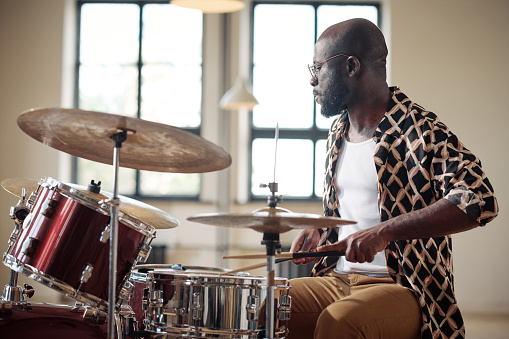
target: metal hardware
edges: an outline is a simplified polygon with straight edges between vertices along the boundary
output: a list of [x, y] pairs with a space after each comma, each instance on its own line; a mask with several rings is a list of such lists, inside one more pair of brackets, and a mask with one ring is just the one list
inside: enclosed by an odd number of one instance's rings
[[29, 237], [29, 238], [25, 240], [22, 246], [21, 253], [27, 256], [32, 256], [34, 253], [39, 242], [38, 239], [31, 237]]
[[255, 295], [252, 295], [248, 296], [246, 308], [247, 314], [246, 312], [246, 317], [248, 321], [253, 322], [258, 320], [258, 319], [259, 297]]
[[110, 239], [111, 229], [111, 228], [110, 224], [106, 224], [105, 227], [101, 233], [99, 240], [100, 242], [105, 243]]
[[41, 214], [49, 218], [51, 217], [57, 205], [57, 201], [55, 199], [49, 198], [42, 203], [41, 209], [42, 210]]
[[80, 277], [80, 283], [86, 283], [92, 275], [93, 267], [94, 269], [93, 265], [89, 264], [87, 264], [83, 270]]
[[281, 295], [279, 296], [278, 305], [278, 316], [279, 320], [289, 320], [290, 318], [291, 304], [291, 296], [287, 295]]
[[192, 298], [191, 314], [193, 320], [198, 320], [202, 319], [203, 311], [202, 298], [202, 294], [199, 292], [194, 292]]
[[145, 243], [141, 243], [140, 247], [136, 260], [139, 262], [145, 262], [150, 254], [151, 250], [151, 246]]

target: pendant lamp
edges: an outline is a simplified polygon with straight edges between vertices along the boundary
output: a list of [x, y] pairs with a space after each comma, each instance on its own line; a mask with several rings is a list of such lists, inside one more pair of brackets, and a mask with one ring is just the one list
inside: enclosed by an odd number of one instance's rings
[[226, 92], [221, 99], [219, 103], [220, 107], [227, 110], [235, 110], [244, 109], [251, 110], [259, 103], [256, 99], [247, 88], [245, 81], [241, 77], [237, 77], [233, 87]]
[[201, 10], [204, 13], [225, 13], [238, 11], [242, 9], [245, 5], [242, 0], [173, 0], [169, 3], [177, 6], [182, 7]]

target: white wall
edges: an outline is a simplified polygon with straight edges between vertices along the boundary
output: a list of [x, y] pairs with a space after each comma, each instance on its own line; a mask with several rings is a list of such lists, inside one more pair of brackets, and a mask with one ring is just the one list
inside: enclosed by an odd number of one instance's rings
[[[501, 211], [500, 216], [485, 228], [454, 236], [456, 288], [460, 304], [464, 311], [499, 312], [509, 313], [509, 294], [504, 282], [509, 280], [509, 267], [506, 263], [505, 240], [509, 238], [509, 230], [503, 226], [507, 223], [508, 191], [505, 167], [509, 164], [503, 148], [508, 142], [504, 96], [509, 92], [509, 44], [506, 35], [509, 31], [509, 2], [502, 0], [392, 0], [383, 2], [384, 30], [391, 45], [391, 84], [399, 85], [409, 96], [424, 106], [436, 112], [442, 119], [481, 159], [498, 195]], [[55, 150], [40, 144], [22, 132], [16, 125], [16, 117], [27, 108], [46, 106], [69, 106], [68, 89], [69, 79], [62, 70], [72, 68], [64, 57], [69, 53], [64, 44], [65, 26], [64, 13], [73, 7], [73, 0], [0, 0], [0, 176], [0, 180], [19, 177], [37, 180], [44, 176], [53, 176], [63, 181], [67, 180], [68, 159]], [[175, 229], [159, 231], [155, 243], [165, 243], [170, 245], [169, 261], [192, 265], [217, 266], [214, 244], [218, 231], [212, 227], [186, 222], [189, 215], [216, 211], [216, 205], [210, 201], [202, 204], [150, 202], [180, 220], [181, 226]], [[13, 225], [8, 215], [10, 206], [16, 203], [18, 199], [0, 189], [0, 250], [5, 251]], [[231, 242], [254, 251], [264, 251], [260, 244], [261, 236], [249, 230], [233, 230], [230, 235]], [[36, 292], [36, 301], [58, 302], [59, 295], [33, 282]], [[301, 204], [286, 204], [282, 206], [297, 212], [320, 213], [320, 203], [311, 205]], [[258, 204], [230, 205], [231, 212], [248, 211], [262, 207]], [[8, 269], [0, 264], [0, 285], [7, 283]], [[290, 232], [282, 236], [282, 242], [287, 245], [295, 234]], [[234, 147], [231, 152], [235, 162], [241, 151]], [[210, 132], [210, 140], [214, 142], [215, 134]], [[218, 196], [213, 191], [211, 197]]]

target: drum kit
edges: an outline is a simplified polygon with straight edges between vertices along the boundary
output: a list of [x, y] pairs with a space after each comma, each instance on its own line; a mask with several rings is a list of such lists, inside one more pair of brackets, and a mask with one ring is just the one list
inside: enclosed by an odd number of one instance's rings
[[[277, 183], [269, 183], [271, 194], [268, 199], [268, 207], [246, 214], [213, 213], [188, 217], [190, 221], [223, 227], [239, 227], [252, 229], [263, 234], [262, 244], [266, 246], [266, 253], [254, 257], [266, 258], [267, 277], [252, 276], [241, 269], [229, 270], [218, 268], [144, 263], [150, 253], [157, 229], [169, 229], [179, 226], [179, 221], [160, 209], [118, 194], [118, 167], [174, 173], [202, 173], [224, 169], [231, 164], [231, 157], [222, 148], [179, 128], [124, 116], [76, 109], [46, 108], [29, 110], [18, 117], [18, 126], [28, 135], [46, 145], [72, 155], [94, 161], [113, 165], [113, 193], [101, 191], [100, 182], [91, 181], [88, 187], [62, 182], [46, 176], [38, 181], [23, 179], [4, 179], [0, 185], [20, 200], [9, 209], [15, 225], [2, 261], [10, 270], [10, 278], [0, 298], [0, 333], [1, 337], [32, 338], [76, 337], [81, 338], [284, 338], [288, 335], [287, 321], [290, 317], [291, 299], [289, 295], [290, 285], [287, 279], [275, 277], [276, 257], [292, 258], [300, 253], [280, 253], [279, 234], [293, 229], [333, 227], [355, 223], [343, 219], [306, 214], [297, 214], [278, 207], [281, 197], [276, 196]], [[35, 291], [30, 285], [18, 286], [18, 272], [74, 300], [74, 306], [27, 302]]]

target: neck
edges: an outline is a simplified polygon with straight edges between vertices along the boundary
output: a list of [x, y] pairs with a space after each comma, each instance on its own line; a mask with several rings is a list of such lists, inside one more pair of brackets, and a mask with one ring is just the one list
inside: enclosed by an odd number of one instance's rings
[[381, 91], [379, 95], [369, 95], [364, 99], [358, 100], [358, 104], [348, 108], [348, 114], [350, 125], [348, 132], [348, 140], [352, 142], [361, 142], [367, 140], [372, 137], [378, 125], [384, 116], [391, 96], [390, 90], [387, 87], [386, 90]]

